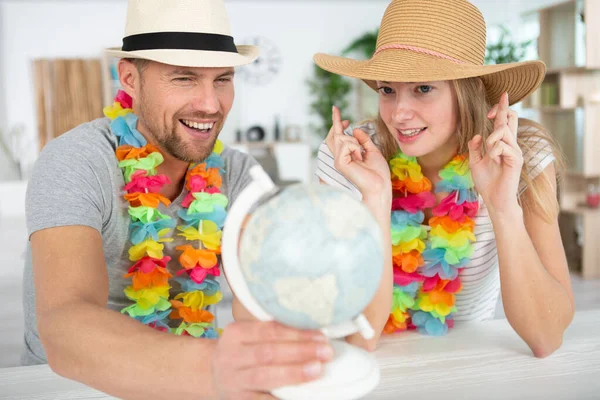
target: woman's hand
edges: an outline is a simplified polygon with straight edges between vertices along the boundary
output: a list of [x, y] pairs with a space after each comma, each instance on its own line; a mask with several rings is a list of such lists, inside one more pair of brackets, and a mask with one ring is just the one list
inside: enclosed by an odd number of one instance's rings
[[344, 135], [343, 129], [349, 125], [347, 121], [342, 122], [339, 109], [334, 106], [332, 113], [333, 125], [326, 140], [328, 146], [334, 157], [334, 165], [337, 170], [358, 187], [364, 199], [380, 197], [391, 200], [391, 187], [390, 172], [388, 164], [380, 151], [375, 145], [368, 134], [359, 129], [354, 129], [353, 136]]
[[484, 156], [482, 150], [483, 140], [481, 135], [476, 135], [469, 143], [469, 156], [470, 166], [476, 190], [481, 194], [486, 205], [491, 211], [503, 212], [512, 210], [518, 207], [517, 194], [523, 162], [522, 152], [517, 143], [518, 118], [517, 113], [509, 109], [508, 93], [504, 93], [501, 97], [500, 102], [492, 108], [488, 114], [488, 118], [494, 119], [494, 130], [486, 142], [487, 152]]

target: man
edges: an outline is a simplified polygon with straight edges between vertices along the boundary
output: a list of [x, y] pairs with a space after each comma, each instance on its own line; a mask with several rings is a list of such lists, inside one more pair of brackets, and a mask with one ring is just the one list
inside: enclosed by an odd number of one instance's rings
[[[55, 372], [121, 398], [272, 398], [267, 392], [276, 387], [304, 382], [318, 377], [331, 352], [321, 333], [296, 331], [273, 323], [237, 322], [227, 326], [218, 340], [209, 339], [211, 316], [202, 309], [187, 307], [197, 298], [219, 300], [215, 290], [201, 294], [193, 290], [176, 301], [178, 293], [215, 280], [184, 281], [192, 273], [178, 265], [181, 243], [187, 243], [173, 226], [169, 235], [149, 229], [163, 217], [148, 222], [132, 216], [136, 209], [157, 216], [156, 211], [180, 225], [182, 216], [195, 198], [209, 198], [219, 191], [231, 204], [249, 180], [248, 171], [255, 161], [243, 154], [227, 148], [221, 152], [216, 140], [232, 105], [234, 67], [252, 62], [259, 53], [253, 46], [234, 46], [222, 0], [130, 0], [123, 48], [109, 53], [122, 58], [118, 65], [120, 82], [127, 95], [120, 94], [121, 104], [108, 110], [114, 121], [104, 118], [81, 125], [46, 145], [38, 159], [28, 190], [27, 217], [30, 240], [25, 272], [24, 306], [26, 322], [24, 364], [48, 363]], [[184, 326], [178, 335], [166, 333], [165, 321], [185, 313], [201, 318]], [[160, 274], [145, 281], [137, 274], [141, 267], [133, 261], [152, 261], [151, 267]], [[153, 292], [169, 276], [171, 303]], [[204, 180], [188, 181], [190, 164], [202, 166], [197, 171]], [[205, 252], [219, 247], [196, 231]], [[149, 206], [143, 199], [155, 198], [169, 205]], [[210, 175], [204, 167], [211, 165], [224, 174]], [[155, 186], [133, 189], [152, 178]], [[132, 164], [151, 161], [153, 165], [136, 168]], [[178, 276], [180, 285], [171, 285], [177, 272], [188, 272]], [[211, 222], [200, 221], [202, 227], [218, 226]], [[148, 292], [136, 286], [147, 284]], [[151, 155], [140, 156], [146, 148]]]

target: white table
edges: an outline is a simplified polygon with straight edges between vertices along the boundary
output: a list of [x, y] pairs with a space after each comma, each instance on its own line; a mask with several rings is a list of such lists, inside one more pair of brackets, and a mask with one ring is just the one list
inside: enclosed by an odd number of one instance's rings
[[[600, 309], [578, 313], [565, 335], [563, 345], [555, 354], [545, 359], [535, 359], [527, 347], [512, 330], [506, 320], [494, 320], [457, 327], [446, 337], [436, 338], [423, 336], [413, 333], [384, 338], [376, 354], [381, 366], [383, 380], [375, 392], [368, 396], [369, 400], [378, 400], [399, 398], [437, 400], [435, 399], [600, 399]], [[108, 399], [112, 398], [77, 383], [57, 376], [45, 366], [0, 369], [0, 399], [36, 400], [47, 399]]]

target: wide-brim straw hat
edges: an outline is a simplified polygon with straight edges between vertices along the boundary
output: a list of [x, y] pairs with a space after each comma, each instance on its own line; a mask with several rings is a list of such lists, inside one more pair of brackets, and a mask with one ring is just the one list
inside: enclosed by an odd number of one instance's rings
[[486, 88], [488, 103], [497, 104], [503, 92], [508, 92], [510, 105], [518, 102], [533, 92], [541, 83], [545, 75], [546, 65], [540, 61], [531, 61], [493, 65], [484, 65], [486, 46], [486, 25], [481, 12], [473, 5], [465, 0], [393, 0], [387, 8], [382, 19], [375, 52], [370, 60], [356, 60], [319, 53], [314, 56], [315, 63], [325, 70], [337, 74], [361, 79], [372, 88], [376, 90], [376, 81], [397, 82], [423, 82], [480, 77]]
[[105, 50], [108, 55], [121, 58], [134, 58], [151, 60], [170, 65], [192, 67], [233, 67], [252, 63], [260, 54], [259, 48], [251, 45], [235, 45], [230, 29], [229, 21], [223, 0], [129, 0], [125, 32], [122, 48], [112, 48]]

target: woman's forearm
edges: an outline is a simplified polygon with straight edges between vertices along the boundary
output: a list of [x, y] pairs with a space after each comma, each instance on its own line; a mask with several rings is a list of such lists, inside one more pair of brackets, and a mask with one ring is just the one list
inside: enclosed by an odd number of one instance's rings
[[81, 302], [76, 304], [61, 306], [39, 317], [40, 334], [51, 368], [58, 374], [83, 383], [119, 398], [136, 399], [159, 399], [163, 398], [196, 399], [215, 399], [210, 361], [216, 344], [215, 340], [170, 335], [155, 331], [122, 314], [90, 303]]
[[380, 197], [376, 199], [364, 198], [363, 203], [368, 207], [380, 226], [383, 238], [383, 245], [384, 265], [380, 285], [375, 295], [363, 313], [370, 323], [375, 332], [374, 338], [366, 340], [358, 333], [347, 338], [348, 342], [358, 345], [370, 351], [374, 350], [389, 316], [392, 302], [393, 280], [391, 245], [390, 211], [391, 207], [391, 200], [384, 197]]
[[516, 204], [501, 213], [496, 213], [490, 208], [490, 214], [496, 239], [500, 269], [501, 290], [504, 309], [508, 321], [537, 357], [545, 357], [561, 346], [563, 333], [571, 322], [574, 312], [568, 293], [564, 288], [545, 268], [525, 227], [522, 209]]

